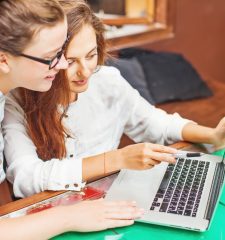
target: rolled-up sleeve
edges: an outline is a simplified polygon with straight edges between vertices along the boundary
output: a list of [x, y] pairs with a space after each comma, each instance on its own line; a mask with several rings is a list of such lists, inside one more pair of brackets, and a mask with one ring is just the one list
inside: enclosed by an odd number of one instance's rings
[[6, 101], [5, 117], [3, 123], [3, 130], [5, 145], [5, 155], [8, 167], [7, 170], [7, 178], [13, 185], [14, 193], [16, 197], [25, 197], [46, 190], [79, 190], [84, 184], [82, 181], [82, 159], [80, 158], [71, 157], [62, 159], [51, 159], [47, 161], [41, 160], [37, 155], [35, 146], [27, 134], [24, 120], [23, 113], [19, 106], [12, 99]]

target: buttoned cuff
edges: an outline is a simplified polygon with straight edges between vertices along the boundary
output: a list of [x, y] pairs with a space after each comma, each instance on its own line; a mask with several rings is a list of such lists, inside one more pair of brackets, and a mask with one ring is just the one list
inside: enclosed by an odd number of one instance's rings
[[61, 160], [55, 159], [50, 160], [53, 162], [52, 168], [50, 173], [50, 175], [48, 171], [44, 177], [44, 183], [46, 183], [44, 187], [45, 189], [43, 190], [70, 190], [79, 191], [84, 187], [85, 183], [82, 183], [82, 159], [76, 158], [66, 158]]

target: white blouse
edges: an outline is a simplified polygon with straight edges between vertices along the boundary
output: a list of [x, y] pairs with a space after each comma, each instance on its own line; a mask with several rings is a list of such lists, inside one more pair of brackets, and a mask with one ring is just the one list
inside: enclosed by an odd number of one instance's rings
[[2, 133], [2, 126], [1, 128], [3, 118], [4, 116], [4, 109], [5, 101], [5, 97], [0, 91], [0, 183], [4, 181], [5, 177], [5, 174], [3, 168], [3, 153], [4, 145]]
[[67, 113], [68, 117], [63, 119], [64, 126], [70, 130], [72, 138], [65, 138], [67, 154], [65, 158], [61, 160], [57, 159], [51, 159], [48, 161], [42, 161], [38, 156], [36, 152], [36, 148], [26, 132], [26, 125], [22, 109], [16, 102], [12, 92], [7, 98], [3, 128], [5, 143], [5, 154], [8, 165], [7, 176], [8, 180], [14, 184], [14, 192], [17, 197], [24, 197], [46, 190], [79, 190], [82, 185], [82, 159], [88, 156], [96, 155], [117, 148], [123, 132], [136, 142], [148, 142], [164, 144], [170, 144], [177, 141], [182, 140], [181, 132], [183, 127], [189, 120], [183, 119], [176, 113], [171, 115], [162, 110], [156, 108], [143, 99], [136, 90], [131, 87], [126, 80], [124, 80], [116, 68], [103, 66], [97, 73], [94, 73], [90, 79], [89, 88], [83, 93], [79, 94], [77, 101], [70, 104], [69, 108]]

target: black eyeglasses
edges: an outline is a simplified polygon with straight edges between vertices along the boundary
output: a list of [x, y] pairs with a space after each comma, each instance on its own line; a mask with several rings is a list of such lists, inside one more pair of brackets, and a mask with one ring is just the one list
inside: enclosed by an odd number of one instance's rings
[[17, 55], [20, 56], [33, 60], [34, 61], [35, 61], [48, 65], [49, 65], [49, 70], [54, 68], [59, 62], [64, 52], [66, 46], [69, 40], [69, 36], [67, 36], [67, 38], [64, 44], [63, 45], [61, 50], [50, 60], [48, 60], [32, 56], [25, 54], [21, 53]]

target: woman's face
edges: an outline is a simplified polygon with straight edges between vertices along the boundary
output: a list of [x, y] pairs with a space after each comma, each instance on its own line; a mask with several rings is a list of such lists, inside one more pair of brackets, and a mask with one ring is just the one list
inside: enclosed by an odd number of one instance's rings
[[[69, 66], [64, 56], [63, 55], [61, 59], [57, 65], [53, 68], [49, 70], [49, 66], [39, 62], [20, 56], [15, 57], [10, 55], [8, 57], [8, 65], [9, 71], [7, 75], [7, 78], [11, 84], [10, 88], [23, 87], [31, 90], [43, 92], [49, 90], [54, 80], [56, 75], [60, 69], [65, 69]], [[22, 53], [28, 55], [47, 60], [49, 60], [56, 56], [56, 53], [60, 51], [67, 37], [67, 24], [66, 20], [59, 23], [54, 27], [46, 28], [41, 29], [33, 38], [30, 44], [26, 48]]]
[[69, 44], [66, 55], [67, 60], [69, 65], [66, 71], [70, 86], [70, 89], [72, 93], [72, 100], [76, 99], [78, 93], [84, 92], [88, 87], [88, 82], [90, 77], [93, 73], [97, 66], [98, 58], [97, 45], [96, 34], [92, 26], [85, 24], [78, 33], [74, 35]]

